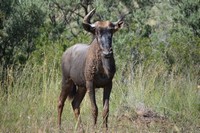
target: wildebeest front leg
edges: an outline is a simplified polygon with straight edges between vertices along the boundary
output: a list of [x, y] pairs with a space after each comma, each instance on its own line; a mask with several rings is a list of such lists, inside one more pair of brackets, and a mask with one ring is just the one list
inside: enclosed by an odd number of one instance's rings
[[87, 81], [86, 83], [86, 87], [88, 92], [91, 104], [92, 110], [93, 119], [93, 123], [94, 127], [96, 126], [98, 114], [98, 109], [96, 103], [95, 93], [95, 89], [93, 85], [93, 81]]
[[105, 87], [103, 93], [103, 124], [105, 128], [108, 128], [108, 123], [107, 125], [108, 121], [109, 109], [109, 100], [112, 87], [112, 83], [111, 83]]

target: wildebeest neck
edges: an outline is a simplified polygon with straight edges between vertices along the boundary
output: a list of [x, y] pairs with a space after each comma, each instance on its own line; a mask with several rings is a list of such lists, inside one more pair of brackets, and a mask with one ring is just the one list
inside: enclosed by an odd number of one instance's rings
[[113, 78], [114, 75], [116, 70], [115, 66], [115, 62], [113, 57], [109, 58], [102, 58], [102, 63], [104, 70], [104, 71], [108, 78]]
[[94, 50], [88, 50], [94, 54], [89, 54], [92, 55], [93, 55], [94, 63], [95, 63], [94, 65], [97, 70], [98, 73], [99, 71], [104, 73], [104, 74], [107, 78], [112, 79], [116, 70], [115, 65], [115, 63], [113, 55], [111, 57], [107, 58], [103, 55], [103, 51], [98, 43], [98, 42], [95, 38], [90, 45], [92, 46], [89, 48]]

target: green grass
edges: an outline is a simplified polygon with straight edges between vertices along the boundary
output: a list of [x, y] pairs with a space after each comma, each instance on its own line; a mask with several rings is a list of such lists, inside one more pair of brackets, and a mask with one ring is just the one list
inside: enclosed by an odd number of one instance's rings
[[[130, 70], [128, 70], [128, 74], [122, 77], [123, 67], [118, 67], [118, 70], [113, 81], [113, 88], [111, 96], [110, 107], [109, 128], [109, 132], [198, 132], [200, 125], [200, 96], [199, 91], [197, 88], [197, 80], [198, 76], [185, 75], [175, 75], [174, 73], [168, 74], [160, 64], [155, 64], [145, 67], [141, 64], [136, 67], [135, 70], [134, 75], [130, 74]], [[45, 57], [42, 64], [37, 64], [27, 63], [22, 72], [12, 84], [8, 85], [8, 93], [4, 95], [1, 90], [0, 105], [0, 132], [59, 132], [57, 125], [57, 102], [60, 91], [61, 74], [57, 59], [60, 55], [58, 54], [50, 58]], [[70, 102], [66, 100], [62, 118], [62, 132], [76, 132], [75, 126], [76, 124]], [[138, 119], [135, 110], [139, 105], [142, 105], [165, 117], [165, 121], [161, 122], [154, 121], [142, 120]], [[92, 128], [90, 106], [88, 95], [87, 94], [81, 105], [81, 117], [83, 122], [84, 128], [86, 132], [91, 132]], [[98, 126], [96, 130], [97, 132], [101, 132], [102, 119], [101, 115], [102, 107], [102, 89], [97, 89], [97, 102], [99, 109]], [[122, 78], [127, 79], [122, 83]], [[2, 91], [5, 88], [1, 88]]]

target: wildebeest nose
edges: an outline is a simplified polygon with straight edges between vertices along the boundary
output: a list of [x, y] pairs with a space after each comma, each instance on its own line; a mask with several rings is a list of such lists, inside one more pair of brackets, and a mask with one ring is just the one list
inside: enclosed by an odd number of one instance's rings
[[103, 53], [104, 57], [108, 58], [111, 57], [112, 53], [113, 53], [112, 49], [108, 50], [104, 50]]

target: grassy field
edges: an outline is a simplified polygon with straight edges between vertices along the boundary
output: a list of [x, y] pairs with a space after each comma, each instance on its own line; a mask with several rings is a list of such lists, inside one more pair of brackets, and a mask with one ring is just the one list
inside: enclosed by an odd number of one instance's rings
[[[110, 107], [109, 128], [108, 132], [171, 132], [191, 132], [196, 133], [200, 131], [200, 91], [197, 87], [197, 80], [198, 76], [190, 75], [189, 73], [185, 75], [175, 75], [173, 71], [169, 74], [157, 63], [145, 67], [142, 64], [137, 66], [134, 71], [128, 68], [125, 74], [121, 74], [125, 68], [122, 66], [118, 65], [118, 69], [113, 82], [114, 83], [111, 96]], [[56, 58], [61, 55], [56, 55], [53, 57], [44, 58], [43, 62], [40, 64], [27, 63], [23, 70], [22, 74], [19, 75], [16, 81], [12, 81], [12, 75], [8, 81], [8, 93], [4, 95], [1, 90], [0, 105], [0, 132], [4, 133], [13, 132], [59, 132], [57, 125], [57, 102], [61, 87], [61, 75], [59, 63]], [[71, 102], [67, 101], [64, 108], [62, 119], [62, 127], [61, 132], [77, 132], [76, 127], [76, 123], [71, 106]], [[87, 94], [81, 105], [81, 116], [85, 132], [93, 132], [91, 120], [90, 105], [88, 96]], [[98, 125], [95, 132], [102, 132], [102, 119], [101, 115], [102, 105], [102, 89], [97, 89], [97, 102], [99, 109]], [[7, 72], [13, 74], [11, 69]], [[19, 73], [13, 73], [16, 75]]]

